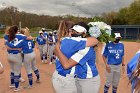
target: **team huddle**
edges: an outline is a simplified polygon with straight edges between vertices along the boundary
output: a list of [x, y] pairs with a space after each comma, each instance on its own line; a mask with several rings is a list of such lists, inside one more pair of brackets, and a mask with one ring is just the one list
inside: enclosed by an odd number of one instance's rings
[[[22, 28], [20, 32], [18, 32], [18, 26], [13, 26], [8, 28], [7, 32], [4, 37], [7, 50], [7, 58], [10, 65], [10, 88], [14, 88], [15, 93], [20, 90], [20, 80], [22, 76], [21, 69], [23, 63], [26, 70], [29, 83], [27, 88], [31, 88], [33, 85], [33, 77], [32, 72], [34, 72], [36, 76], [36, 82], [40, 84], [40, 74], [39, 70], [36, 66], [35, 52], [33, 48], [36, 46], [37, 49], [39, 49], [41, 62], [43, 63], [56, 64], [56, 69], [53, 74], [52, 79], [52, 83], [56, 93], [98, 93], [99, 91], [101, 81], [100, 76], [96, 67], [96, 52], [94, 48], [97, 47], [99, 42], [97, 38], [91, 37], [88, 33], [90, 27], [86, 23], [82, 22], [75, 23], [67, 20], [60, 21], [59, 27], [57, 31], [50, 32], [46, 32], [44, 28], [41, 29], [37, 38], [36, 39], [36, 43], [33, 42], [33, 38], [30, 34], [29, 28]], [[103, 49], [102, 56], [104, 63], [106, 67], [106, 81], [104, 87], [104, 93], [108, 93], [109, 88], [112, 86], [112, 93], [117, 93], [118, 86], [121, 75], [121, 68], [124, 73], [125, 68], [124, 59], [124, 45], [120, 41], [121, 37], [120, 33], [115, 33], [115, 40], [106, 44]], [[140, 55], [139, 51], [134, 58], [128, 63], [127, 68], [128, 76], [132, 84], [132, 93], [140, 93]]]

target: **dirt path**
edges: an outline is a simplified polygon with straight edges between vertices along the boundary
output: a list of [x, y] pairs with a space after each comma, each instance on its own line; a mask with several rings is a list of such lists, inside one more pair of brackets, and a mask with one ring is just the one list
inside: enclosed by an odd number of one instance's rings
[[[41, 82], [42, 83], [38, 84], [34, 82], [34, 84], [33, 88], [29, 89], [24, 89], [18, 92], [19, 93], [55, 93], [53, 89], [51, 81], [52, 73], [53, 73], [55, 69], [55, 65], [53, 63], [52, 65], [46, 64], [42, 64], [39, 58], [39, 51], [37, 50], [35, 50], [36, 53], [37, 65], [40, 71], [41, 77]], [[0, 39], [0, 60], [3, 64], [4, 65], [5, 71], [3, 75], [0, 75], [0, 77], [3, 79], [0, 79], [0, 93], [15, 93], [8, 87], [9, 85], [9, 71], [10, 73], [9, 64], [8, 65], [7, 60], [6, 49], [1, 48], [3, 47], [3, 39]], [[139, 49], [138, 45], [140, 45], [140, 44], [133, 42], [124, 42], [125, 46], [125, 63], [127, 63], [133, 56], [138, 50]], [[126, 72], [125, 75], [123, 75], [120, 81], [119, 86], [118, 93], [131, 93], [130, 85], [128, 85], [128, 81], [126, 76]], [[99, 72], [101, 77], [101, 83], [100, 92], [98, 93], [103, 93], [103, 87], [105, 80], [104, 68], [102, 62], [103, 62], [101, 56], [102, 55], [99, 55], [100, 61], [100, 63], [98, 65]], [[28, 84], [28, 79], [27, 81], [26, 73], [24, 67], [22, 69], [22, 76], [26, 81], [25, 83], [21, 83], [21, 86], [24, 86]], [[34, 80], [36, 79], [34, 75]], [[100, 50], [101, 52], [101, 49]]]

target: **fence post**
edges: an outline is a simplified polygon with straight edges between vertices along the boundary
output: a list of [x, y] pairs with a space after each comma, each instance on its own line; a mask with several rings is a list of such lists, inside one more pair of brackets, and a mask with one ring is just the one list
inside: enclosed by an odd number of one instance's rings
[[140, 38], [140, 28], [138, 26], [137, 30], [138, 28], [137, 39], [138, 41]]
[[126, 27], [124, 27], [124, 39], [126, 39]]

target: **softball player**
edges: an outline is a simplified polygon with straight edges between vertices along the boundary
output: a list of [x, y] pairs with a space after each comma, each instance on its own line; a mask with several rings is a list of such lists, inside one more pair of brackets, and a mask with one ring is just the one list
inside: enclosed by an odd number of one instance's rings
[[55, 39], [52, 32], [49, 32], [48, 43], [48, 52], [50, 63], [51, 65], [53, 61], [53, 58], [54, 60], [53, 54], [55, 43]]
[[[71, 64], [70, 62], [70, 66], [67, 65], [63, 67], [60, 61], [61, 61], [62, 58], [63, 61], [63, 57], [60, 58], [60, 59], [56, 59], [56, 70], [58, 70], [54, 72], [53, 77], [53, 85], [57, 93], [62, 93], [60, 92], [69, 93], [77, 93], [77, 89], [75, 83], [75, 72], [76, 74], [75, 70], [75, 68], [76, 67], [70, 68], [76, 64]], [[64, 37], [61, 41], [61, 50], [63, 54], [64, 52], [64, 56], [65, 54], [67, 58], [69, 58], [75, 53], [79, 50], [82, 49], [83, 49], [90, 43], [87, 43], [89, 39], [84, 38], [72, 37]], [[96, 45], [94, 44], [98, 42], [95, 40], [97, 39], [93, 38], [92, 39], [93, 42], [89, 42], [93, 44], [91, 45]], [[85, 29], [81, 27], [80, 29], [83, 31], [84, 30], [85, 32]], [[56, 53], [57, 57], [58, 56], [60, 55]]]
[[57, 30], [53, 31], [53, 35], [55, 39], [55, 44], [58, 40], [57, 31], [55, 31]]
[[140, 49], [136, 54], [130, 61], [127, 65], [127, 73], [129, 78], [131, 82], [132, 88], [132, 93], [137, 93], [138, 92], [139, 93], [140, 91], [140, 86], [139, 88], [140, 80]]
[[[36, 63], [35, 54], [33, 50], [34, 46], [34, 44], [32, 40], [23, 40], [22, 42], [17, 45], [16, 46], [16, 47], [20, 48], [22, 48], [23, 58], [23, 60], [27, 74], [29, 82], [29, 84], [28, 88], [32, 87], [33, 82], [32, 71], [33, 70], [37, 78], [36, 82], [39, 83], [40, 81], [40, 77], [38, 68], [36, 67]], [[29, 30], [25, 28], [23, 29], [21, 29], [21, 31], [24, 35], [29, 36]], [[12, 46], [12, 43], [11, 45], [10, 42], [8, 46]], [[15, 47], [13, 44], [13, 47], [10, 48], [13, 48]]]
[[45, 60], [47, 60], [47, 51], [46, 53], [47, 49], [46, 39], [43, 35], [43, 32], [41, 31], [39, 31], [39, 35], [40, 34], [36, 39], [37, 43], [35, 44], [37, 44], [37, 48], [39, 48], [41, 60], [42, 60], [42, 63], [45, 63]]
[[[22, 58], [19, 50], [10, 50], [6, 51], [8, 52], [8, 61], [10, 65], [11, 75], [10, 74], [11, 83], [10, 87], [14, 87], [14, 83], [15, 84], [15, 88], [14, 90], [15, 92], [20, 90], [19, 85], [20, 72], [22, 63]], [[23, 35], [19, 34], [15, 34], [18, 32], [18, 28], [17, 26], [13, 26], [9, 28], [8, 35], [5, 35], [4, 38], [6, 42], [7, 43], [5, 44], [10, 43], [14, 45], [17, 45], [18, 44], [24, 40], [27, 39], [31, 40], [33, 38], [31, 37], [27, 37]]]
[[[34, 44], [32, 40], [23, 40], [25, 41], [21, 42], [22, 43], [18, 46], [22, 48], [22, 51], [24, 55], [24, 60], [23, 60], [26, 70], [27, 74], [28, 73], [29, 84], [31, 87], [32, 81], [31, 79], [33, 78], [31, 78], [32, 76], [32, 70], [33, 70], [37, 78], [36, 82], [39, 83], [40, 81], [40, 77], [38, 67], [37, 69], [36, 64], [35, 53], [33, 49], [34, 48]], [[22, 29], [24, 33], [24, 35], [28, 36], [27, 32], [28, 34], [29, 32], [29, 30], [25, 29]], [[31, 84], [30, 82], [31, 80]]]
[[105, 63], [106, 67], [106, 78], [107, 76], [106, 82], [104, 88], [104, 93], [108, 93], [109, 88], [112, 84], [112, 93], [116, 93], [117, 91], [117, 89], [119, 81], [121, 74], [121, 63], [122, 65], [122, 69], [124, 73], [124, 65], [125, 67], [124, 60], [124, 47], [123, 43], [119, 42], [121, 37], [120, 34], [121, 33], [115, 33], [115, 38], [117, 39], [113, 42], [109, 42], [111, 43], [106, 44], [103, 54], [103, 59]]
[[[53, 31], [53, 36], [54, 46], [55, 48], [55, 44], [56, 44], [58, 40], [57, 31], [55, 31], [57, 30]], [[53, 61], [57, 58], [56, 57], [54, 53], [53, 51], [53, 57], [52, 55], [53, 63], [55, 63], [55, 61]]]
[[[75, 72], [77, 79], [76, 77], [76, 81], [77, 93], [97, 93], [99, 92], [100, 84], [100, 77], [99, 77], [97, 69], [95, 63], [96, 56], [93, 47], [87, 47], [84, 49], [80, 50], [73, 55], [72, 55], [70, 59], [68, 60], [62, 59], [66, 57], [62, 54], [60, 54], [61, 52], [59, 48], [56, 49], [58, 49], [58, 53], [57, 54], [59, 55], [58, 58], [60, 58], [60, 63], [61, 62], [63, 67], [66, 69], [68, 69], [68, 68], [73, 66], [71, 65], [70, 64], [71, 61], [71, 64], [75, 64], [76, 66]], [[79, 26], [76, 27], [76, 29], [74, 25], [75, 30], [79, 30], [77, 28]], [[60, 56], [61, 56], [61, 58], [59, 57]], [[67, 68], [66, 66], [67, 63]]]
[[46, 29], [42, 28], [43, 35], [46, 39], [46, 41], [48, 37], [48, 33], [44, 30]]
[[45, 30], [45, 28], [42, 28], [43, 36], [46, 38], [44, 38], [46, 41], [46, 53], [45, 53], [47, 57], [48, 53], [48, 44], [47, 43], [49, 34], [48, 36], [48, 34]]

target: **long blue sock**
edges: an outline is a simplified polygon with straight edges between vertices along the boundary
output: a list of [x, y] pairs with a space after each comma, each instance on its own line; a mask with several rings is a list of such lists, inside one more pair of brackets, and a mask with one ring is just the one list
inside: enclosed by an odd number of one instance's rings
[[51, 58], [51, 63], [53, 60], [53, 55]]
[[12, 71], [10, 75], [11, 83], [12, 84], [14, 84], [14, 73]]
[[104, 93], [108, 93], [109, 87], [105, 85], [104, 88]]
[[117, 93], [117, 87], [112, 87], [112, 93]]
[[39, 70], [38, 69], [34, 71], [35, 75], [36, 75], [37, 79], [40, 79]]
[[19, 81], [20, 75], [15, 75], [14, 78], [15, 84], [15, 88], [18, 88], [19, 86]]
[[41, 56], [41, 60], [43, 60], [43, 56]]
[[21, 79], [21, 72], [19, 75]]
[[32, 73], [30, 74], [28, 74], [29, 85], [32, 86], [33, 82], [33, 78]]
[[45, 57], [45, 60], [47, 60], [47, 57]]
[[45, 60], [47, 60], [47, 54], [45, 54]]
[[56, 57], [53, 53], [53, 58], [55, 61]]

